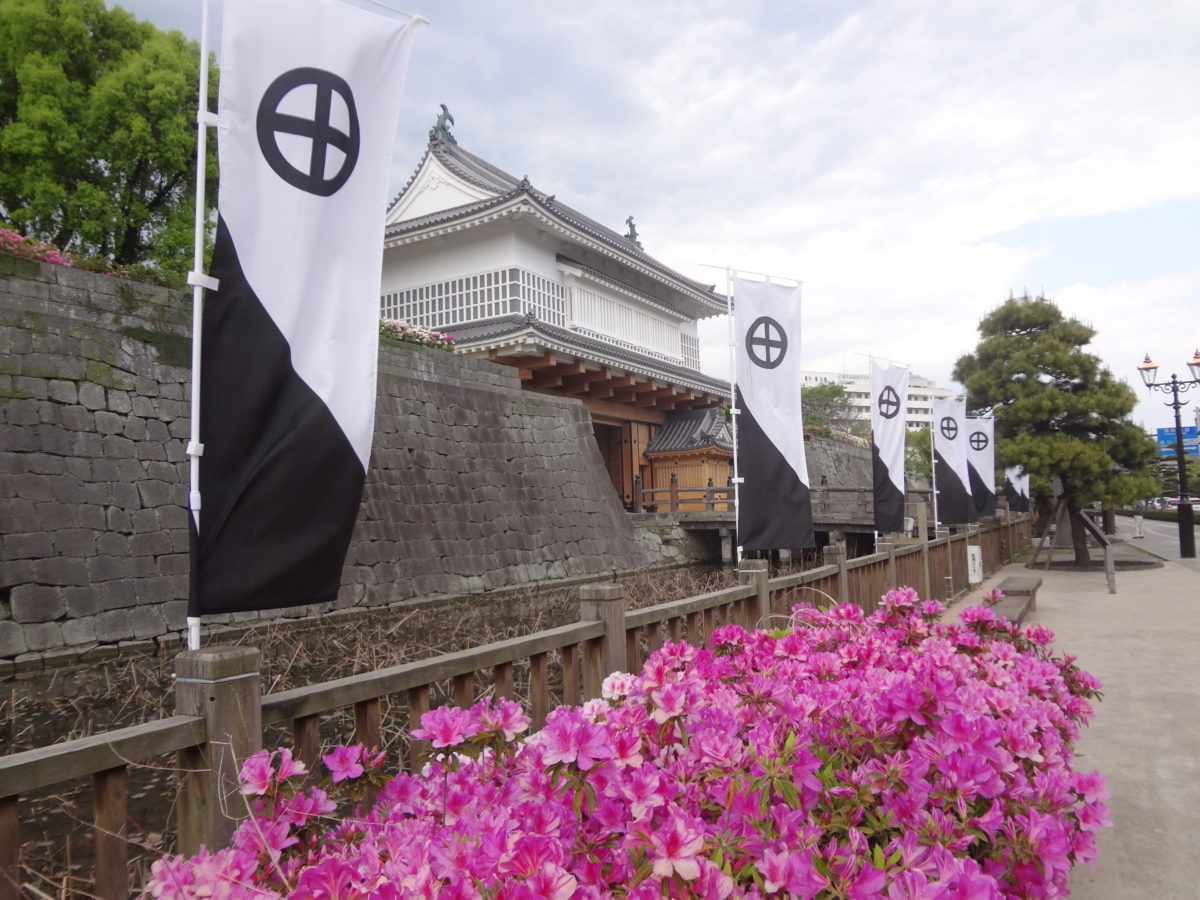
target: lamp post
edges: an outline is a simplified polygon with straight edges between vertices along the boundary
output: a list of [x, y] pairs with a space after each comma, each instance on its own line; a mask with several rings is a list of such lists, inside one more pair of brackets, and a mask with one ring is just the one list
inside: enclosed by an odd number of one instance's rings
[[1180, 394], [1200, 384], [1200, 349], [1187, 364], [1193, 377], [1189, 380], [1181, 380], [1173, 373], [1169, 382], [1156, 382], [1155, 377], [1158, 367], [1147, 354], [1144, 361], [1137, 366], [1145, 386], [1152, 391], [1159, 390], [1172, 395], [1172, 401], [1164, 404], [1174, 409], [1176, 436], [1176, 451], [1179, 486], [1179, 502], [1177, 508], [1180, 550], [1181, 558], [1195, 558], [1195, 543], [1194, 520], [1186, 474], [1186, 461], [1180, 411], [1187, 402], [1179, 399]]

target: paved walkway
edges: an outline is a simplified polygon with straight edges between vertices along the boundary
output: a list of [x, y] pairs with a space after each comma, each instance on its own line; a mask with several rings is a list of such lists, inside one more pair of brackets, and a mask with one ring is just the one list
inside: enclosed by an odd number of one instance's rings
[[[1145, 558], [1146, 548], [1152, 547], [1164, 557], [1162, 567], [1116, 572], [1116, 594], [1109, 594], [1103, 572], [1036, 571], [1044, 580], [1032, 618], [1056, 632], [1056, 650], [1077, 656], [1081, 666], [1103, 681], [1103, 697], [1078, 746], [1080, 769], [1098, 769], [1109, 781], [1112, 826], [1099, 833], [1100, 857], [1095, 867], [1079, 866], [1073, 874], [1072, 889], [1076, 900], [1125, 900], [1142, 897], [1157, 900], [1196, 900], [1200, 895], [1200, 867], [1196, 847], [1200, 824], [1200, 567], [1195, 560], [1180, 561], [1176, 529], [1172, 523], [1154, 523], [1164, 535], [1116, 544], [1117, 559]], [[979, 602], [980, 595], [1010, 574], [1034, 574], [1019, 564], [1002, 568], [952, 609]], [[1132, 523], [1122, 518], [1118, 525], [1125, 535], [1132, 535]]]

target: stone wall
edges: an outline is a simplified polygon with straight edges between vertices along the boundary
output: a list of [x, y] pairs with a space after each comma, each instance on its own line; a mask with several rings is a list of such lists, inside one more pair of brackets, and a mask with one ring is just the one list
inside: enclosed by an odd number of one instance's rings
[[[186, 523], [190, 296], [86, 272], [0, 256], [0, 638], [0, 657], [28, 667], [89, 652], [106, 654], [124, 642], [177, 637], [184, 624], [188, 568]], [[515, 374], [501, 366], [422, 348], [391, 344], [381, 348], [376, 440], [360, 518], [335, 607], [376, 607], [413, 598], [473, 594], [523, 583], [633, 569], [655, 561], [641, 548], [605, 473], [586, 410], [580, 402], [522, 392]], [[328, 613], [328, 605], [212, 618], [215, 625]]]
[[811, 487], [822, 486], [822, 475], [828, 487], [871, 489], [873, 484], [871, 449], [831, 438], [821, 437], [806, 438], [806, 454]]

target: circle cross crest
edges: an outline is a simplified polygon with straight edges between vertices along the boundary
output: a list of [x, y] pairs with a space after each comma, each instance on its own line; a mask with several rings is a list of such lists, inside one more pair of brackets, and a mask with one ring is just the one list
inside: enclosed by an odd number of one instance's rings
[[745, 337], [745, 345], [750, 361], [761, 368], [772, 369], [780, 365], [787, 354], [788, 340], [786, 333], [776, 320], [768, 316], [759, 316], [747, 330]]
[[979, 451], [986, 449], [989, 444], [989, 440], [986, 434], [981, 431], [975, 431], [970, 435], [969, 440], [970, 445], [974, 450]]
[[[259, 145], [264, 158], [273, 171], [288, 184], [306, 192], [325, 197], [335, 194], [347, 181], [355, 168], [360, 148], [360, 128], [352, 92], [347, 82], [336, 74], [314, 67], [300, 67], [283, 73], [275, 79], [263, 94], [257, 113], [256, 128]], [[312, 119], [281, 112], [279, 105], [294, 89], [311, 86], [316, 88], [316, 99]], [[312, 142], [307, 171], [296, 167], [283, 155], [278, 142], [278, 134], [297, 135]], [[349, 120], [348, 131], [344, 133], [331, 123], [332, 95], [337, 93], [345, 105]], [[330, 146], [343, 153], [342, 165], [330, 177], [326, 178], [326, 165]]]
[[897, 416], [900, 408], [900, 399], [897, 391], [890, 385], [886, 385], [880, 393], [877, 399], [877, 407], [882, 418], [890, 420]]
[[940, 430], [942, 435], [948, 440], [952, 441], [957, 437], [959, 429], [957, 422], [952, 416], [945, 416], [940, 421]]

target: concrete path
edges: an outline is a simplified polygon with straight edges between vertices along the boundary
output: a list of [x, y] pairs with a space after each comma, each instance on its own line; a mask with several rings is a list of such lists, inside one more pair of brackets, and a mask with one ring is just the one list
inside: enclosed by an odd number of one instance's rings
[[[1193, 560], [1179, 562], [1177, 541], [1160, 568], [1116, 572], [1117, 594], [1109, 594], [1103, 572], [1036, 571], [1044, 580], [1037, 597], [1037, 610], [1026, 622], [1039, 622], [1055, 632], [1057, 652], [1077, 655], [1081, 666], [1103, 681], [1103, 698], [1097, 705], [1097, 714], [1079, 742], [1079, 769], [1098, 769], [1109, 781], [1112, 826], [1099, 834], [1100, 857], [1095, 867], [1079, 866], [1072, 876], [1073, 897], [1079, 900], [1129, 900], [1134, 897], [1161, 900], [1195, 900], [1200, 897], [1200, 868], [1196, 837], [1200, 832], [1200, 569]], [[951, 609], [980, 602], [980, 595], [1011, 574], [1035, 574], [1018, 564], [1001, 569]], [[1116, 544], [1117, 559], [1143, 557], [1149, 539]], [[1162, 535], [1164, 549], [1170, 535]]]

